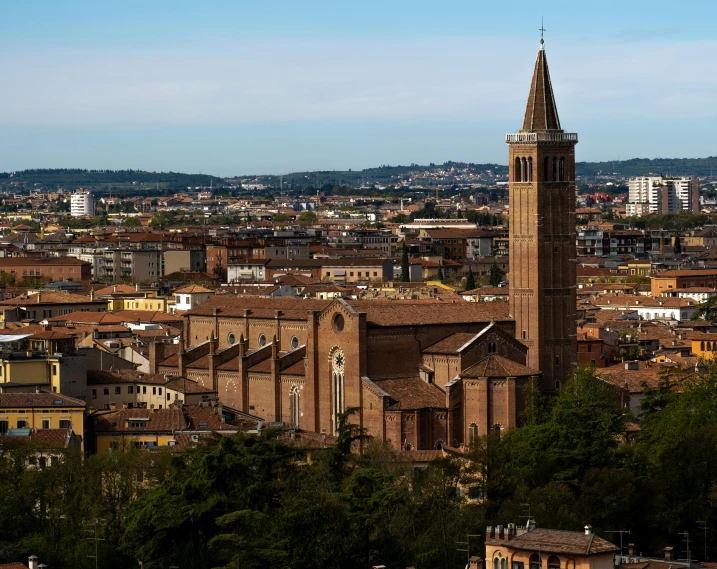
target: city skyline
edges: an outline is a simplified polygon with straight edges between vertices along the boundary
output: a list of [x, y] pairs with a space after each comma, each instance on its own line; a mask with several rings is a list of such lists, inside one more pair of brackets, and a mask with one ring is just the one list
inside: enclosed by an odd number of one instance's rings
[[[8, 88], [0, 97], [0, 171], [45, 167], [125, 168], [213, 173], [218, 175], [273, 174], [305, 170], [357, 169], [384, 164], [460, 161], [504, 163], [503, 135], [518, 128], [514, 117], [521, 114], [531, 56], [539, 42], [540, 16], [531, 4], [479, 7], [456, 1], [441, 10], [424, 3], [367, 4], [360, 14], [314, 2], [299, 9], [288, 3], [273, 3], [272, 9], [216, 3], [210, 10], [188, 3], [123, 4], [122, 8], [73, 2], [61, 9], [51, 3], [8, 6], [2, 25], [3, 61]], [[616, 3], [601, 4], [599, 13], [587, 7], [563, 10], [558, 2], [545, 12], [546, 48], [558, 72], [552, 79], [561, 113], [584, 135], [577, 159], [586, 161], [638, 157], [701, 157], [711, 155], [710, 136], [717, 120], [710, 104], [716, 81], [710, 73], [717, 51], [707, 23], [717, 8], [702, 2], [689, 3], [678, 10], [666, 3], [637, 2], [614, 11]]]

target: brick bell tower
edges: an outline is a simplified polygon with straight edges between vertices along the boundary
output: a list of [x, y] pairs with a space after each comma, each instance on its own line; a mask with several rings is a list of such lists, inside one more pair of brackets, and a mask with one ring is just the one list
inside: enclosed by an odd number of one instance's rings
[[527, 366], [542, 371], [544, 390], [554, 390], [569, 378], [577, 359], [576, 328], [576, 301], [575, 168], [574, 148], [578, 141], [577, 134], [564, 132], [561, 128], [550, 79], [543, 38], [541, 38], [522, 129], [517, 133], [505, 136], [509, 146], [510, 254], [510, 309], [516, 325], [516, 337], [528, 346]]

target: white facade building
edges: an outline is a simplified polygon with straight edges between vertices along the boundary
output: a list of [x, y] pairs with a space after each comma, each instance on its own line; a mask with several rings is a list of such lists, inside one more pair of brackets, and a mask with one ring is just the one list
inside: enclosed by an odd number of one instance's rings
[[629, 199], [626, 209], [627, 216], [641, 216], [677, 212], [691, 212], [698, 213], [700, 209], [699, 198], [699, 180], [686, 177], [639, 177], [629, 180]]
[[95, 212], [94, 198], [89, 191], [76, 191], [71, 197], [71, 216], [73, 217], [94, 216]]

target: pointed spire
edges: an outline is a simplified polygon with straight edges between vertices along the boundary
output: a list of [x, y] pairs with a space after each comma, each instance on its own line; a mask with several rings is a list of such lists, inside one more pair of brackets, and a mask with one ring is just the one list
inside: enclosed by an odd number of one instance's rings
[[561, 130], [558, 114], [549, 73], [547, 60], [544, 48], [544, 41], [541, 36], [541, 44], [538, 52], [527, 105], [522, 131], [534, 132], [536, 131]]

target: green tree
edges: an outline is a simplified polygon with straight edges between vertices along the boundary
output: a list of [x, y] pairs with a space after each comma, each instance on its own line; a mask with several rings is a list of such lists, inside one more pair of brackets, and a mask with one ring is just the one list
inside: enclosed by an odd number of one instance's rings
[[297, 218], [300, 226], [307, 227], [311, 225], [316, 221], [317, 217], [316, 213], [312, 211], [308, 210], [301, 213]]
[[282, 213], [276, 213], [278, 214], [274, 215], [272, 219], [274, 223], [279, 224], [285, 224], [290, 221], [290, 217], [286, 214]]
[[123, 227], [128, 228], [133, 228], [141, 226], [141, 222], [138, 218], [134, 216], [130, 216], [125, 218], [122, 223]]
[[472, 271], [472, 267], [469, 266], [469, 270], [465, 280], [465, 287], [464, 285], [465, 290], [472, 290], [476, 288], [476, 284], [474, 276]]
[[440, 280], [438, 281], [443, 282], [444, 280], [444, 276], [443, 272], [442, 267], [440, 264], [438, 269], [437, 276], [437, 280]]
[[498, 265], [494, 263], [491, 267], [489, 277], [489, 282], [490, 286], [498, 286], [502, 282], [503, 278], [503, 274]]
[[407, 245], [404, 240], [402, 248], [401, 269], [401, 282], [410, 282], [410, 270]]

